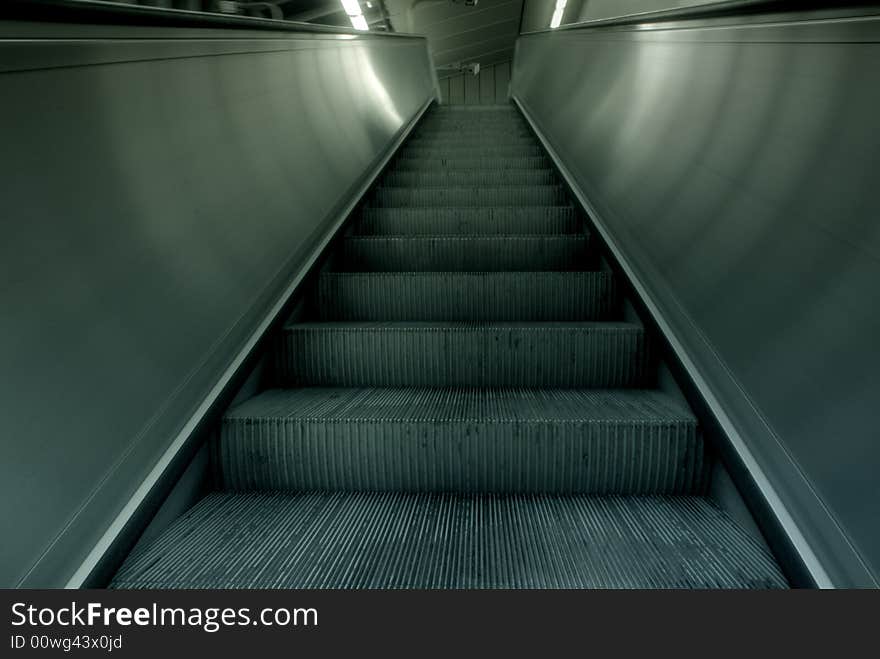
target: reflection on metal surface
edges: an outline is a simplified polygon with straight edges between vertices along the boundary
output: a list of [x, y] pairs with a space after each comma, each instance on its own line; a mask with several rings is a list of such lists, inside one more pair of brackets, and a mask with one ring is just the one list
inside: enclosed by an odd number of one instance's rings
[[[287, 33], [224, 33], [213, 29], [201, 40], [197, 30], [122, 30], [101, 26], [105, 38], [82, 38], [75, 26], [55, 26], [54, 39], [0, 40], [0, 51], [14, 72], [0, 73], [0, 123], [18, 128], [6, 136], [0, 172], [6, 222], [0, 248], [0, 291], [4, 320], [0, 328], [0, 417], [3, 421], [0, 461], [4, 496], [0, 505], [0, 527], [17, 531], [4, 537], [0, 559], [0, 585], [63, 585], [120, 510], [261, 323], [405, 125], [433, 95], [432, 68], [424, 40]], [[12, 37], [16, 26], [3, 25], [3, 34]]]
[[872, 302], [880, 276], [880, 203], [876, 190], [880, 146], [874, 120], [880, 113], [880, 21], [873, 18], [750, 26], [632, 29], [545, 32], [520, 38], [513, 76], [512, 92], [534, 120], [593, 209], [597, 224], [622, 254], [650, 305], [654, 307], [723, 415], [791, 517], [790, 533], [803, 533], [802, 548], [812, 552], [835, 585], [876, 585], [880, 572], [880, 532], [876, 476], [880, 458], [875, 424], [880, 354], [875, 344], [880, 331], [880, 311]]

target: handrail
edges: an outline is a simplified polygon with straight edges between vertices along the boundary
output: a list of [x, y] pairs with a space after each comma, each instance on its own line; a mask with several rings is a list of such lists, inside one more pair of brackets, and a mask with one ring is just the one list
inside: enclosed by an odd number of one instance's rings
[[159, 27], [210, 28], [230, 28], [325, 34], [346, 34], [364, 38], [424, 38], [424, 35], [381, 31], [359, 31], [349, 27], [321, 25], [294, 21], [139, 5], [98, 0], [4, 0], [0, 9], [0, 19], [30, 21], [64, 22]]
[[[589, 20], [565, 24], [553, 29], [547, 28], [520, 33], [520, 36], [526, 36], [563, 31], [617, 27], [627, 27], [657, 23], [667, 23], [680, 20], [694, 21], [704, 19], [738, 18], [743, 16], [770, 15], [776, 16], [783, 14], [790, 16], [795, 13], [811, 18], [820, 18], [832, 13], [836, 17], [844, 17], [869, 13], [880, 13], [876, 2], [867, 0], [853, 0], [843, 3], [832, 0], [798, 0], [794, 2], [787, 0], [722, 0], [711, 4], [650, 11], [610, 18]], [[868, 6], [874, 6], [875, 12], [865, 12]]]

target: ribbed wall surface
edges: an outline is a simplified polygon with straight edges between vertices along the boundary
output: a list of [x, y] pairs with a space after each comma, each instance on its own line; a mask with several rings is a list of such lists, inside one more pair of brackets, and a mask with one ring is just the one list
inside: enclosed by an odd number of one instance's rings
[[619, 311], [614, 279], [608, 272], [395, 272], [345, 273], [334, 272], [321, 274], [318, 284], [317, 306], [321, 321], [513, 321], [608, 320]]
[[410, 139], [317, 279], [310, 299], [279, 335], [273, 356], [275, 386], [228, 411], [211, 449], [215, 481], [223, 491], [207, 497], [164, 534], [139, 548], [116, 575], [114, 587], [445, 588], [670, 587], [697, 588], [785, 587], [785, 580], [767, 550], [706, 499], [712, 464], [692, 412], [672, 397], [649, 388], [657, 376], [644, 327], [622, 321], [622, 307], [612, 273], [593, 271], [598, 262], [581, 221], [522, 120], [511, 109], [435, 109]]
[[596, 390], [374, 389], [310, 389], [269, 391], [233, 409], [224, 422], [216, 462], [223, 487], [238, 490], [355, 490], [378, 491], [554, 493], [699, 493], [704, 477], [704, 454], [692, 414], [659, 393]]
[[757, 588], [783, 588], [786, 582], [768, 553], [709, 502], [695, 497], [622, 497], [410, 494], [402, 493], [317, 493], [292, 496], [278, 493], [219, 494], [208, 496], [155, 542], [132, 555], [112, 583], [117, 588]]
[[588, 238], [583, 235], [565, 235], [551, 236], [529, 235], [520, 236], [494, 235], [490, 236], [427, 236], [359, 237], [347, 238], [342, 245], [341, 260], [347, 270], [358, 271], [524, 271], [581, 270], [588, 264]]
[[277, 372], [280, 382], [286, 386], [465, 387], [634, 387], [646, 385], [649, 379], [646, 337], [642, 327], [626, 323], [501, 323], [333, 322], [287, 326], [277, 352]]

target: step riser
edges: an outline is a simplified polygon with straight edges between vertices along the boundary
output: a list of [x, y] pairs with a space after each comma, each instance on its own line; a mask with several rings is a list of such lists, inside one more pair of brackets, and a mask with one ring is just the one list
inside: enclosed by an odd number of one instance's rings
[[639, 329], [614, 329], [599, 327], [590, 330], [505, 328], [441, 330], [433, 328], [369, 328], [347, 329], [308, 328], [295, 326], [286, 330], [276, 353], [276, 371], [280, 386], [403, 387], [646, 387], [649, 359], [644, 333]]
[[506, 147], [502, 145], [496, 146], [467, 145], [456, 147], [451, 146], [429, 147], [411, 146], [405, 145], [401, 151], [400, 156], [411, 158], [516, 158], [544, 156], [544, 152], [539, 145]]
[[420, 149], [445, 148], [457, 149], [480, 148], [531, 148], [536, 146], [535, 139], [527, 137], [505, 136], [483, 136], [479, 138], [469, 138], [453, 134], [449, 136], [425, 137], [418, 137], [410, 139], [407, 143], [407, 147]]
[[411, 141], [426, 139], [451, 139], [470, 140], [507, 139], [530, 140], [534, 143], [534, 136], [526, 129], [519, 127], [513, 127], [501, 129], [493, 128], [472, 128], [447, 127], [427, 129], [412, 133]]
[[558, 321], [593, 321], [611, 319], [619, 313], [619, 304], [613, 278], [609, 273], [592, 272], [545, 276], [536, 276], [531, 273], [470, 274], [434, 273], [427, 275], [402, 274], [350, 275], [326, 274], [319, 279], [317, 304], [321, 321]]
[[543, 236], [486, 238], [477, 236], [465, 240], [457, 237], [441, 238], [349, 238], [343, 242], [336, 269], [357, 272], [421, 272], [460, 271], [481, 272], [522, 271], [556, 271], [587, 270], [593, 263], [588, 251], [588, 242], [585, 237], [571, 236], [547, 237]]
[[421, 189], [385, 187], [378, 188], [373, 195], [371, 205], [378, 207], [482, 206], [504, 207], [519, 206], [564, 205], [568, 199], [561, 187], [555, 186], [510, 186], [506, 188], [449, 188]]
[[354, 227], [355, 235], [474, 235], [505, 234], [523, 235], [560, 234], [576, 234], [582, 232], [583, 222], [572, 207], [521, 208], [508, 207], [503, 209], [485, 208], [426, 208], [416, 209], [394, 208], [364, 208], [361, 219]]
[[480, 185], [492, 186], [513, 185], [526, 185], [531, 186], [553, 184], [557, 182], [555, 171], [546, 170], [521, 170], [493, 171], [489, 172], [476, 170], [463, 172], [455, 171], [443, 172], [393, 172], [385, 176], [383, 181], [384, 185], [399, 187], [414, 187], [418, 188], [433, 187], [471, 186]]
[[214, 451], [216, 473], [223, 488], [240, 491], [267, 490], [302, 491], [322, 490], [485, 493], [606, 494], [686, 494], [702, 492], [705, 457], [694, 424], [651, 426], [635, 423], [525, 423], [445, 422], [403, 423], [282, 419], [241, 420], [226, 420]]
[[520, 171], [530, 171], [548, 169], [552, 169], [550, 161], [542, 156], [533, 156], [522, 158], [496, 158], [492, 159], [466, 158], [434, 159], [401, 157], [396, 162], [393, 172], [399, 172], [438, 173], [463, 170]]

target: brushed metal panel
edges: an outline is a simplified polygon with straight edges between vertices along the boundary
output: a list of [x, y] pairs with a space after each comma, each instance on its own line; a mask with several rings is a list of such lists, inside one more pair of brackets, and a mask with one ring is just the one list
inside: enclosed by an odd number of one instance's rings
[[3, 127], [2, 189], [3, 221], [0, 245], [0, 420], [1, 529], [0, 585], [54, 586], [64, 584], [279, 297], [365, 176], [380, 161], [403, 127], [433, 95], [432, 68], [424, 39], [210, 31], [202, 42], [198, 30], [123, 30], [120, 35], [78, 39], [76, 26], [52, 26], [53, 38], [14, 40], [15, 26], [3, 25], [0, 45], [0, 123]]
[[574, 29], [521, 36], [514, 66], [513, 92], [593, 210], [602, 233], [618, 247], [636, 281], [731, 424], [821, 566], [835, 585], [876, 585], [880, 570], [880, 448], [877, 403], [880, 386], [880, 307], [875, 303], [880, 277], [880, 197], [877, 193], [880, 144], [876, 129], [880, 108], [880, 19], [868, 18], [750, 25], [642, 26], [608, 29]]

